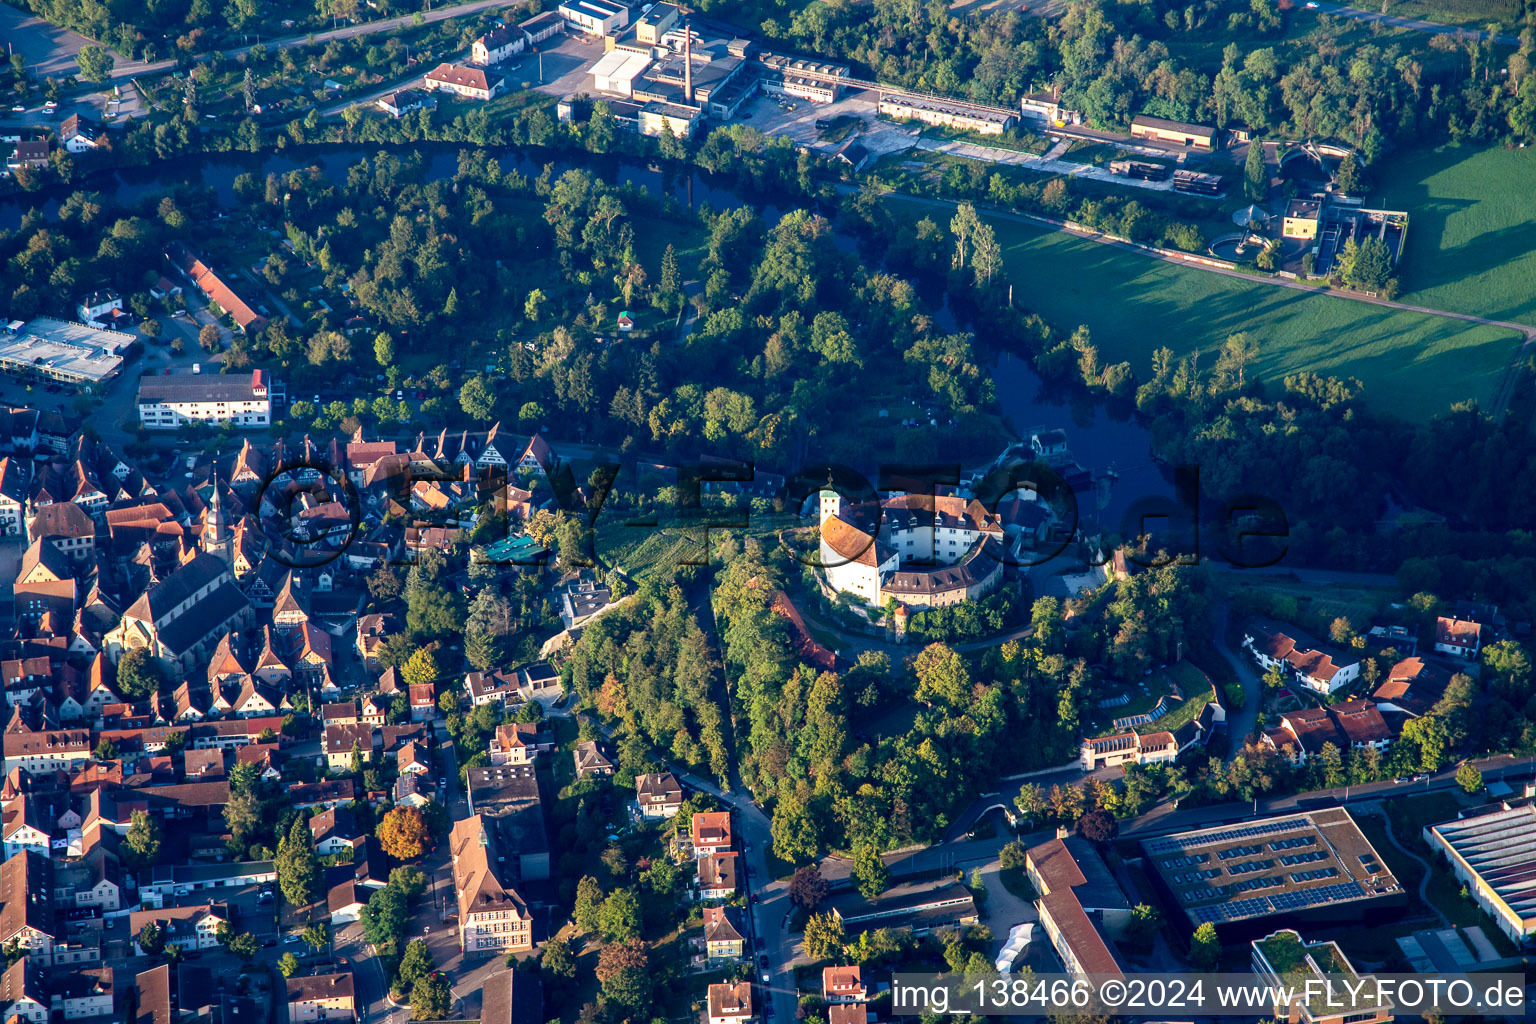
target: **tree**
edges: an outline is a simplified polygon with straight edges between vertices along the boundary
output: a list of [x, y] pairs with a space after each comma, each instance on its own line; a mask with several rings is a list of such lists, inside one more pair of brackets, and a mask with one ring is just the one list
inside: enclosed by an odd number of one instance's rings
[[540, 960], [541, 969], [550, 976], [566, 979], [572, 979], [576, 976], [577, 964], [570, 945], [564, 938], [552, 937], [544, 944]]
[[204, 324], [199, 331], [198, 338], [199, 346], [206, 351], [211, 353], [217, 351], [220, 346], [222, 334], [219, 328], [213, 324]]
[[401, 679], [409, 686], [431, 684], [436, 682], [442, 672], [433, 651], [427, 648], [420, 648], [413, 653], [400, 668]]
[[303, 941], [317, 952], [323, 950], [331, 940], [331, 933], [329, 921], [321, 920], [308, 925], [301, 934]]
[[929, 645], [913, 659], [913, 668], [918, 683], [914, 696], [917, 700], [956, 708], [969, 700], [972, 694], [971, 678], [964, 657], [940, 642]]
[[433, 973], [416, 981], [410, 992], [410, 1002], [412, 1010], [412, 1020], [419, 1021], [443, 1020], [448, 1014], [451, 1004], [451, 993], [447, 980], [439, 971]]
[[881, 856], [879, 849], [871, 843], [865, 843], [854, 850], [853, 876], [859, 891], [865, 898], [872, 899], [880, 895], [889, 885], [890, 873]]
[[387, 367], [393, 364], [395, 359], [395, 346], [392, 338], [388, 333], [380, 331], [376, 336], [374, 342], [374, 353], [376, 361], [383, 367]]
[[1118, 823], [1113, 815], [1101, 808], [1089, 812], [1079, 819], [1076, 827], [1079, 835], [1097, 845], [1102, 846], [1114, 841], [1118, 834]]
[[407, 924], [407, 910], [405, 897], [395, 888], [387, 886], [374, 892], [362, 909], [360, 919], [365, 940], [376, 948], [381, 955], [391, 956], [396, 955]]
[[1222, 953], [1221, 943], [1215, 925], [1210, 922], [1204, 922], [1195, 931], [1191, 939], [1190, 960], [1198, 968], [1208, 972], [1214, 970], [1219, 963]]
[[147, 954], [151, 956], [158, 955], [164, 947], [164, 936], [160, 928], [154, 921], [145, 924], [139, 933], [136, 940], [139, 947]]
[[588, 875], [580, 879], [577, 886], [573, 911], [573, 918], [578, 928], [586, 932], [596, 931], [599, 927], [604, 898], [604, 893], [596, 878]]
[[299, 960], [295, 954], [291, 952], [286, 952], [279, 958], [278, 965], [278, 969], [284, 978], [291, 978], [302, 968]]
[[1004, 870], [1016, 870], [1025, 867], [1027, 848], [1020, 840], [1012, 840], [1001, 848], [999, 852], [1000, 867]]
[[76, 61], [85, 80], [93, 84], [100, 84], [106, 81], [115, 64], [115, 59], [111, 51], [100, 45], [88, 45], [76, 54]]
[[247, 932], [229, 935], [228, 940], [223, 943], [227, 951], [243, 962], [248, 963], [260, 952], [260, 944], [253, 935]]
[[418, 866], [407, 864], [394, 868], [390, 873], [388, 884], [396, 889], [408, 899], [415, 899], [425, 892], [427, 881], [425, 873]]
[[1249, 143], [1245, 162], [1244, 179], [1244, 191], [1246, 198], [1255, 203], [1264, 202], [1268, 196], [1269, 177], [1265, 162], [1263, 140], [1254, 137]]
[[641, 909], [637, 896], [631, 888], [621, 888], [610, 894], [604, 902], [599, 918], [599, 929], [611, 942], [622, 942], [639, 936], [641, 929]]
[[146, 648], [133, 648], [124, 653], [118, 661], [117, 670], [118, 687], [124, 696], [135, 702], [147, 699], [152, 694], [158, 691], [162, 682], [162, 675], [157, 661]]
[[136, 810], [131, 813], [131, 824], [124, 838], [123, 848], [124, 860], [132, 866], [138, 868], [150, 867], [157, 862], [161, 851], [162, 839], [159, 825], [146, 811]]
[[94, 755], [98, 761], [108, 761], [116, 759], [118, 755], [118, 750], [114, 741], [109, 737], [103, 737], [95, 748]]
[[987, 286], [1002, 268], [1002, 251], [992, 226], [985, 222], [980, 222], [975, 229], [972, 246], [972, 265], [976, 283], [980, 287]]
[[1469, 794], [1475, 794], [1482, 790], [1484, 785], [1483, 774], [1472, 762], [1465, 762], [1457, 768], [1455, 775], [1456, 782]]
[[287, 836], [280, 839], [275, 863], [280, 889], [285, 900], [294, 907], [308, 907], [318, 895], [319, 865], [312, 847], [312, 833], [303, 815], [294, 818]]
[[845, 938], [842, 923], [831, 913], [811, 914], [806, 921], [803, 939], [805, 952], [813, 961], [838, 958], [842, 955]]
[[1341, 161], [1335, 176], [1335, 182], [1340, 192], [1346, 195], [1352, 195], [1361, 191], [1362, 182], [1358, 163], [1354, 154], [1349, 152]]
[[395, 991], [408, 992], [419, 980], [428, 976], [434, 971], [435, 965], [429, 948], [424, 939], [415, 939], [407, 943], [398, 967]]
[[1042, 817], [1047, 809], [1047, 798], [1045, 793], [1039, 785], [1032, 783], [1026, 783], [1021, 788], [1019, 794], [1014, 798], [1015, 806], [1028, 823], [1032, 823]]
[[496, 397], [494, 393], [487, 385], [483, 377], [476, 375], [468, 379], [460, 389], [459, 398], [461, 406], [466, 414], [478, 421], [489, 421], [494, 414]]
[[636, 938], [622, 943], [610, 943], [602, 948], [595, 973], [601, 985], [604, 999], [628, 1010], [632, 1016], [637, 1016], [650, 1005], [653, 987], [649, 967], [649, 956], [644, 942]]
[[1133, 907], [1128, 929], [1128, 938], [1135, 947], [1142, 950], [1150, 950], [1161, 922], [1161, 915], [1155, 907], [1145, 904], [1139, 904]]
[[382, 851], [399, 860], [414, 860], [425, 855], [431, 838], [423, 816], [417, 808], [404, 806], [391, 809], [378, 824], [376, 832]]
[[797, 869], [791, 878], [788, 888], [788, 897], [794, 905], [808, 911], [813, 909], [825, 899], [829, 890], [829, 885], [817, 865], [806, 865]]

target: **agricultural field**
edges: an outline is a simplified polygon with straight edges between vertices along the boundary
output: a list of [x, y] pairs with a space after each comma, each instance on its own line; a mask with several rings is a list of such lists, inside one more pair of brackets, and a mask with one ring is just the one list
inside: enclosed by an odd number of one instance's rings
[[1367, 398], [1381, 410], [1412, 419], [1427, 419], [1470, 397], [1490, 407], [1519, 336], [1509, 331], [1377, 306], [1184, 267], [1015, 220], [994, 219], [1017, 305], [1038, 313], [1064, 332], [1086, 323], [1104, 361], [1129, 361], [1137, 374], [1148, 374], [1151, 351], [1166, 344], [1179, 356], [1215, 352], [1231, 333], [1246, 332], [1259, 343], [1258, 376], [1271, 382], [1304, 370], [1363, 381]]
[[1536, 325], [1536, 189], [1536, 150], [1447, 146], [1440, 149], [1386, 157], [1375, 169], [1370, 205], [1410, 212], [1406, 250], [1400, 268], [1403, 302]]

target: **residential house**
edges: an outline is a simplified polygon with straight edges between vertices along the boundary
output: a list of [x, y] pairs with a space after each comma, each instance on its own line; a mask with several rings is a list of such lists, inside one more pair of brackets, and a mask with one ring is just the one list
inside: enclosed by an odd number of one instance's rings
[[336, 771], [347, 771], [352, 770], [354, 751], [359, 752], [364, 762], [370, 761], [381, 746], [381, 738], [374, 726], [362, 723], [347, 725], [329, 725], [324, 730], [323, 741], [328, 767]]
[[683, 802], [683, 791], [681, 785], [671, 772], [654, 773], [636, 776], [636, 798], [642, 817], [649, 819], [670, 818], [677, 814]]
[[45, 987], [41, 970], [35, 962], [26, 958], [20, 958], [0, 975], [0, 1004], [7, 1022], [24, 1021], [34, 1024], [47, 1024], [50, 1014], [50, 998]]
[[471, 59], [474, 64], [489, 65], [500, 63], [510, 57], [522, 52], [527, 45], [527, 39], [521, 29], [507, 26], [500, 26], [474, 40], [471, 46]]
[[446, 91], [461, 98], [488, 101], [501, 92], [505, 84], [503, 79], [481, 68], [453, 64], [444, 62], [425, 76], [424, 85], [428, 91]]
[[698, 857], [696, 862], [698, 879], [699, 897], [703, 899], [730, 899], [737, 891], [736, 853], [734, 852], [712, 853]]
[[1322, 753], [1325, 746], [1331, 744], [1340, 756], [1346, 756], [1353, 750], [1372, 748], [1379, 752], [1383, 751], [1392, 743], [1392, 732], [1375, 703], [1364, 698], [1343, 701], [1331, 706], [1306, 708], [1283, 713], [1278, 727], [1263, 734], [1264, 743], [1284, 753], [1297, 764], [1304, 764], [1311, 757]]
[[1371, 697], [1383, 713], [1395, 712], [1411, 717], [1419, 717], [1429, 712], [1441, 698], [1450, 682], [1450, 673], [1419, 657], [1415, 656], [1399, 660], [1387, 670]]
[[578, 779], [591, 775], [598, 776], [612, 776], [615, 767], [597, 741], [589, 740], [578, 743], [573, 753], [575, 764], [575, 774]]
[[731, 920], [728, 907], [720, 906], [703, 907], [703, 933], [707, 959], [713, 963], [725, 960], [737, 960], [743, 956], [744, 938]]
[[1243, 643], [1264, 670], [1279, 668], [1288, 675], [1295, 685], [1323, 694], [1330, 694], [1351, 683], [1359, 677], [1361, 659], [1355, 653], [1336, 649], [1324, 649], [1295, 628], [1255, 618], [1245, 627]]
[[520, 679], [517, 673], [495, 670], [487, 672], [473, 671], [466, 674], [464, 682], [472, 705], [476, 707], [486, 704], [494, 703], [505, 704], [518, 696]]
[[690, 827], [690, 836], [695, 856], [699, 857], [722, 853], [729, 851], [733, 843], [730, 811], [720, 811], [718, 812], [698, 812], [693, 815]]
[[498, 726], [488, 745], [489, 758], [492, 765], [533, 763], [539, 751], [552, 749], [553, 743], [541, 730], [538, 723], [508, 722]]
[[710, 984], [707, 990], [707, 1024], [744, 1024], [753, 1017], [752, 990], [750, 981]]
[[1475, 621], [1441, 616], [1436, 619], [1434, 650], [1468, 660], [1476, 660], [1481, 649], [1482, 625]]
[[287, 979], [288, 1024], [318, 1021], [351, 1021], [356, 1019], [353, 973], [348, 971], [305, 977], [291, 977]]
[[862, 977], [861, 968], [857, 965], [825, 966], [822, 971], [821, 994], [823, 1002], [827, 1004], [850, 1003], [862, 1003], [868, 1000], [870, 994], [868, 986]]
[[55, 906], [49, 895], [51, 876], [51, 862], [34, 853], [23, 850], [7, 858], [0, 866], [0, 946], [17, 946], [27, 959], [42, 967], [53, 966], [56, 941]]
[[134, 938], [134, 948], [137, 955], [145, 955], [146, 951], [139, 946], [137, 940], [144, 927], [151, 923], [156, 925], [165, 941], [174, 943], [184, 950], [193, 949], [201, 950], [218, 946], [218, 927], [232, 921], [228, 907], [220, 902], [184, 906], [176, 906], [135, 911], [129, 915], [129, 934]]
[[332, 808], [315, 815], [309, 821], [315, 852], [324, 856], [336, 855], [341, 853], [352, 854], [365, 841], [365, 834], [359, 827], [352, 811], [348, 808]]
[[438, 710], [436, 689], [432, 683], [408, 685], [408, 699], [410, 711], [410, 721], [415, 722], [428, 722], [436, 718]]
[[[79, 154], [94, 151], [104, 143], [105, 139], [100, 125], [84, 115], [77, 113], [65, 118], [60, 127], [60, 141], [68, 153]], [[85, 322], [89, 323], [91, 318], [86, 318]]]

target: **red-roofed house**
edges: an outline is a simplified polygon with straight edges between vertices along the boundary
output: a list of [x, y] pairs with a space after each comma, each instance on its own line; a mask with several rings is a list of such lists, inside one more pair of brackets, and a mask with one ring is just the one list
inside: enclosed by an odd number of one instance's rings
[[1480, 651], [1481, 639], [1481, 626], [1478, 622], [1442, 616], [1437, 619], [1434, 649], [1446, 653], [1469, 660], [1475, 659]]

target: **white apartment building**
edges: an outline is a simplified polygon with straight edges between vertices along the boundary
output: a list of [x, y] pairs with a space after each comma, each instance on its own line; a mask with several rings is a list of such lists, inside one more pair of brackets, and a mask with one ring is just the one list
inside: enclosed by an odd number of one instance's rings
[[257, 369], [248, 374], [178, 374], [143, 377], [140, 382], [138, 402], [140, 421], [148, 429], [172, 430], [192, 421], [215, 423], [230, 421], [240, 428], [265, 428], [271, 424], [271, 404], [267, 379], [263, 370]]

